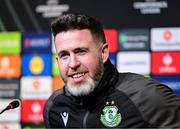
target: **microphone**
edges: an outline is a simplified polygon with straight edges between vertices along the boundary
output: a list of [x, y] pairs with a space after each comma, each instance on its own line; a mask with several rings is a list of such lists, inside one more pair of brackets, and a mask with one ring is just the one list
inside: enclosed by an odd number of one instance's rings
[[9, 104], [6, 108], [1, 111], [0, 114], [1, 114], [5, 111], [10, 109], [14, 109], [18, 107], [20, 105], [19, 101], [15, 100], [10, 103]]

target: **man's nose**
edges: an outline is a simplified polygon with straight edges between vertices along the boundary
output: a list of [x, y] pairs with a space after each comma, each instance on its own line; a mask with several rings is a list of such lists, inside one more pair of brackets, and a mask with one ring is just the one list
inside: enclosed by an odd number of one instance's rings
[[77, 68], [80, 64], [80, 62], [75, 55], [71, 55], [70, 58], [69, 63], [69, 67], [72, 68]]

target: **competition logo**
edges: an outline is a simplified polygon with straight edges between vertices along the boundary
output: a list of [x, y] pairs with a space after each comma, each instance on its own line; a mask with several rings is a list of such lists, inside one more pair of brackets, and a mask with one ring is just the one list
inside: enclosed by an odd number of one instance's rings
[[[101, 114], [101, 118], [100, 119], [103, 125], [105, 125], [107, 127], [117, 127], [120, 123], [122, 119], [121, 115], [122, 114], [118, 113], [118, 108], [116, 106], [112, 105], [108, 106], [105, 106], [103, 110], [103, 114]], [[112, 104], [114, 104], [114, 101], [112, 101]]]

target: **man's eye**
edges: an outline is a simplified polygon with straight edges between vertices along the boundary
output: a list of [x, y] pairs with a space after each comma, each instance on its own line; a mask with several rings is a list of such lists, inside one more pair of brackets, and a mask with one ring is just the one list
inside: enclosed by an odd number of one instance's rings
[[86, 54], [86, 51], [82, 50], [81, 50], [77, 52], [79, 53], [78, 54], [82, 55]]
[[68, 58], [70, 56], [67, 54], [64, 54], [60, 55], [60, 58], [63, 59], [63, 60]]

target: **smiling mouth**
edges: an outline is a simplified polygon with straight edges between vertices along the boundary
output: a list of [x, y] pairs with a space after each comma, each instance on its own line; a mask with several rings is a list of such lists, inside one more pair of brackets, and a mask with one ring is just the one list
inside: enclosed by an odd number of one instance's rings
[[85, 76], [87, 72], [83, 72], [79, 73], [75, 73], [68, 76], [70, 77], [75, 81], [73, 82], [79, 83], [83, 81], [86, 77], [87, 76]]
[[78, 78], [83, 76], [87, 73], [85, 72], [80, 72], [82, 73], [78, 72], [80, 73], [74, 73], [68, 76], [74, 78]]
[[78, 73], [71, 76], [73, 78], [79, 78], [85, 75], [85, 73]]

